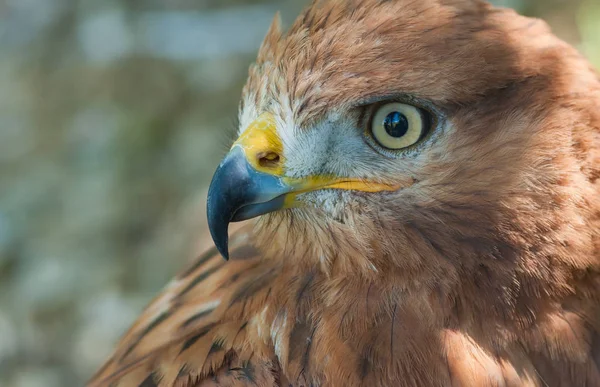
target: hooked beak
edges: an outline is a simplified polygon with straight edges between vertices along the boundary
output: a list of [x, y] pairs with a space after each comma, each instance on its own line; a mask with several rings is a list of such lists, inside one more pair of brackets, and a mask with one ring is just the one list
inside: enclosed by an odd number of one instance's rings
[[291, 192], [291, 187], [283, 181], [282, 155], [283, 147], [275, 128], [275, 120], [271, 114], [265, 113], [252, 123], [234, 144], [231, 150], [216, 170], [209, 189], [207, 207], [208, 224], [214, 243], [221, 254], [225, 259], [229, 259], [228, 246], [228, 226], [230, 222], [241, 221], [253, 218], [283, 208], [285, 200], [285, 194]]
[[249, 126], [235, 143], [215, 172], [208, 192], [207, 213], [210, 232], [217, 249], [225, 259], [229, 259], [228, 244], [228, 223], [246, 220], [285, 208], [290, 208], [296, 205], [296, 196], [302, 193], [326, 188], [334, 189], [355, 190], [367, 192], [396, 191], [400, 186], [366, 181], [361, 179], [343, 178], [328, 176], [310, 176], [299, 179], [287, 178], [284, 173], [283, 145], [277, 133], [275, 120], [272, 114], [265, 113]]
[[281, 178], [261, 172], [255, 169], [248, 163], [243, 151], [238, 147], [234, 147], [219, 166], [216, 171], [209, 189], [208, 196], [207, 211], [209, 228], [216, 247], [224, 258], [228, 260], [228, 223], [250, 219], [283, 208], [286, 194], [291, 192], [291, 188], [283, 182]]

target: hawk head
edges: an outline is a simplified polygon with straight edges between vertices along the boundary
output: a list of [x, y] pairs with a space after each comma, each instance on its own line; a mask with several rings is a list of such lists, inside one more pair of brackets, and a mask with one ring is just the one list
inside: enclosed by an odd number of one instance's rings
[[499, 274], [514, 271], [516, 257], [543, 256], [568, 257], [565, 246], [588, 246], [593, 234], [583, 220], [590, 217], [594, 177], [598, 175], [598, 156], [581, 151], [587, 137], [599, 136], [581, 122], [599, 118], [581, 116], [589, 103], [577, 95], [589, 93], [595, 75], [573, 49], [551, 35], [545, 23], [522, 17], [509, 10], [499, 10], [480, 0], [351, 0], [316, 0], [285, 34], [275, 18], [250, 73], [241, 103], [239, 137], [215, 173], [209, 192], [208, 217], [213, 238], [223, 257], [228, 257], [227, 232], [228, 223], [258, 217], [256, 236], [265, 254], [329, 271], [338, 269], [348, 273], [400, 273], [409, 279], [426, 272], [436, 277], [470, 275], [484, 267]]

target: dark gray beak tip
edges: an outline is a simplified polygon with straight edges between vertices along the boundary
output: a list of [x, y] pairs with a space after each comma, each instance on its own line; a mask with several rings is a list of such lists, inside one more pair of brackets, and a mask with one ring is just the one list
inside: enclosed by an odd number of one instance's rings
[[231, 220], [232, 211], [227, 209], [227, 205], [223, 193], [219, 188], [219, 184], [215, 184], [215, 179], [214, 177], [208, 192], [207, 209], [207, 214], [209, 229], [216, 248], [226, 261], [229, 259], [228, 243], [228, 227]]
[[216, 247], [225, 260], [229, 260], [228, 241], [228, 227], [239, 208], [247, 201], [246, 194], [249, 177], [248, 172], [248, 165], [241, 149], [235, 148], [227, 155], [216, 171], [212, 179], [208, 193], [207, 208], [208, 225], [212, 237]]

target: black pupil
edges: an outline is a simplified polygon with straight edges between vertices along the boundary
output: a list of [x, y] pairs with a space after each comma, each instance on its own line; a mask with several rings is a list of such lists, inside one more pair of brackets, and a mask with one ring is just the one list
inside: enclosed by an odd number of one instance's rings
[[409, 123], [407, 117], [403, 114], [399, 112], [393, 112], [388, 114], [384, 121], [384, 127], [387, 133], [391, 136], [395, 138], [400, 138], [404, 136], [408, 132], [409, 128]]

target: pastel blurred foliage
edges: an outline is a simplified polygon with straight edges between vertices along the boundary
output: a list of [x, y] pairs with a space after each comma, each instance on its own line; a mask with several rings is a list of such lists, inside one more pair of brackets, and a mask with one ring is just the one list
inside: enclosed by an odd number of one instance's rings
[[596, 0], [585, 0], [578, 9], [577, 18], [579, 29], [581, 36], [581, 49], [596, 66], [600, 66], [600, 1]]
[[[276, 10], [281, 10], [288, 25], [306, 2], [291, 0], [0, 0], [0, 387], [80, 387], [110, 351], [115, 342], [147, 302], [206, 241], [205, 235], [204, 202], [208, 180], [232, 138], [238, 100], [249, 64]], [[596, 65], [600, 64], [600, 0], [498, 0], [503, 5], [546, 19], [560, 36], [579, 47]]]

